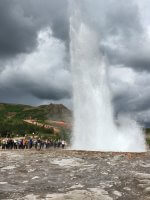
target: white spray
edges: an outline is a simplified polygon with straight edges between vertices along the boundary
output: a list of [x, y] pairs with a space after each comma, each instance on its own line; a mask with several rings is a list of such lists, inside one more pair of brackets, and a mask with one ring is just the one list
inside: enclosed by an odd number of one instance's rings
[[109, 84], [107, 73], [107, 65], [105, 61], [104, 56], [100, 55], [99, 44], [100, 39], [98, 33], [93, 27], [91, 28], [86, 20], [84, 20], [82, 7], [80, 1], [76, 0], [71, 1], [72, 12], [70, 20], [70, 36], [71, 42], [70, 46], [71, 52], [71, 60], [73, 80], [73, 94], [74, 116], [73, 136], [72, 141], [72, 148], [75, 149], [89, 150], [112, 151], [123, 151], [136, 152], [145, 151], [145, 142], [144, 137], [141, 130], [137, 124], [130, 119], [122, 118], [119, 126], [114, 122], [113, 111], [111, 103], [111, 95], [108, 82]]

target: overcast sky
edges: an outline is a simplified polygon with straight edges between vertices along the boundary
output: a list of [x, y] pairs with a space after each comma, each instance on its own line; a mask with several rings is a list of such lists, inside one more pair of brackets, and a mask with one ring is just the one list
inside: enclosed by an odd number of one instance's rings
[[[72, 94], [70, 66], [69, 61], [69, 13], [67, 0], [0, 0], [0, 102], [19, 103], [36, 105], [45, 104], [51, 102], [62, 103], [71, 107], [71, 98]], [[107, 57], [109, 65], [109, 72], [110, 84], [113, 95], [113, 102], [116, 113], [129, 113], [142, 122], [146, 124], [150, 124], [150, 20], [150, 4], [149, 0], [106, 0], [99, 1], [95, 0], [89, 1], [85, 10], [95, 22], [101, 38], [100, 47]]]

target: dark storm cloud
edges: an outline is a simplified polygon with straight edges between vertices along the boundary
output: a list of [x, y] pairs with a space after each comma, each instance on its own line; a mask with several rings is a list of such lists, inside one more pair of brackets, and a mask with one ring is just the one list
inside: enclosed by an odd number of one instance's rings
[[[134, 47], [129, 48], [129, 47], [125, 49], [124, 47], [124, 49], [117, 47], [115, 49], [111, 47], [107, 47], [106, 45], [103, 46], [102, 44], [102, 51], [105, 52], [105, 56], [106, 54], [110, 64], [115, 66], [116, 65], [120, 65], [125, 66], [131, 68], [132, 68], [136, 71], [142, 72], [140, 71], [145, 71], [149, 72], [150, 70], [150, 58], [149, 56], [150, 48], [144, 48], [141, 44], [141, 46], [138, 45]], [[142, 41], [142, 40], [143, 39], [139, 40]], [[145, 42], [146, 44], [146, 41]]]
[[[147, 46], [149, 42], [147, 38], [147, 36], [144, 29], [144, 26], [141, 21], [140, 16], [139, 10], [137, 6], [134, 2], [136, 2], [137, 1], [130, 2], [120, 1], [116, 6], [112, 6], [110, 11], [107, 15], [105, 21], [105, 28], [103, 34], [104, 35], [101, 44], [102, 44], [102, 48], [105, 53], [108, 57], [109, 60], [111, 64], [120, 65], [124, 65], [124, 66], [133, 68], [136, 70], [150, 70], [150, 63], [149, 54], [150, 50]], [[117, 1], [113, 1], [111, 2], [115, 2]]]
[[[6, 100], [8, 96], [13, 96], [17, 97], [19, 95], [23, 96], [27, 93], [27, 96], [32, 96], [38, 99], [43, 100], [53, 100], [58, 101], [58, 100], [71, 98], [71, 91], [70, 74], [67, 68], [68, 63], [66, 61], [66, 56], [67, 52], [65, 44], [62, 40], [55, 38], [52, 34], [51, 28], [45, 28], [38, 33], [37, 41], [37, 45], [34, 51], [29, 54], [26, 54], [18, 56], [13, 60], [7, 61], [5, 68], [1, 71], [0, 76], [0, 91], [2, 95]], [[11, 93], [8, 93], [4, 91], [11, 91]]]
[[32, 94], [36, 97], [42, 100], [42, 99], [45, 100], [45, 99], [48, 100], [58, 100], [62, 99], [69, 98], [71, 97], [70, 92], [70, 91], [64, 89], [50, 88], [46, 87], [48, 88], [44, 87], [45, 88], [40, 87], [42, 88], [30, 88], [31, 94]]
[[[97, 29], [99, 29], [101, 40], [101, 49], [108, 57], [109, 62], [113, 64], [124, 64], [128, 67], [138, 68], [137, 70], [144, 69], [149, 70], [150, 61], [149, 56], [149, 48], [146, 49], [147, 42], [145, 38], [143, 26], [141, 22], [139, 11], [136, 1], [128, 2], [122, 0], [118, 2], [115, 0], [108, 0], [107, 2], [101, 1], [93, 1], [83, 4], [85, 7], [85, 13], [89, 16], [88, 20], [94, 22]], [[0, 54], [1, 58], [6, 56], [15, 55], [21, 53], [33, 51], [36, 46], [36, 37], [39, 30], [47, 26], [52, 26], [54, 36], [63, 40], [69, 42], [69, 25], [68, 6], [66, 0], [57, 0], [53, 1], [45, 0], [44, 2], [40, 0], [28, 0], [24, 1], [16, 0], [1, 0], [0, 3]]]
[[[102, 33], [101, 48], [103, 52], [107, 55], [110, 64], [117, 65], [121, 65], [132, 68], [135, 70], [141, 71], [145, 70], [150, 71], [150, 60], [149, 56], [150, 48], [149, 49], [150, 42], [146, 31], [144, 26], [144, 22], [141, 19], [140, 11], [137, 5], [137, 1], [127, 2], [122, 0], [118, 2], [112, 0], [112, 6], [108, 7], [105, 11], [108, 15], [105, 15], [105, 23]], [[107, 2], [109, 4], [110, 1]]]
[[36, 46], [36, 42], [37, 32], [42, 28], [48, 26], [52, 26], [53, 30], [55, 36], [64, 40], [68, 37], [67, 26], [68, 26], [67, 15], [67, 10], [66, 1], [63, 0], [59, 1], [58, 0], [54, 1], [45, 0], [44, 2], [39, 0], [28, 0], [24, 1], [16, 0], [1, 0], [0, 3], [0, 55], [1, 59], [6, 56], [13, 56], [17, 54], [24, 53], [28, 53], [32, 51]]
[[[150, 83], [147, 77], [146, 72], [149, 76], [150, 68], [150, 58], [149, 54], [150, 50], [150, 39], [147, 27], [150, 25], [145, 26], [145, 22], [142, 17], [138, 6], [137, 1], [122, 1], [110, 0], [106, 1], [99, 1], [99, 8], [92, 7], [92, 2], [89, 9], [88, 7], [89, 13], [93, 12], [93, 16], [97, 16], [95, 19], [95, 23], [96, 27], [100, 34], [100, 49], [107, 57], [109, 64], [113, 66], [113, 71], [119, 67], [132, 69], [134, 75], [132, 78], [134, 83], [131, 81], [122, 83], [122, 78], [123, 80], [126, 75], [123, 69], [118, 75], [117, 73], [111, 83], [112, 85], [116, 82], [117, 76], [121, 76], [117, 83], [120, 93], [113, 92], [114, 100], [115, 113], [129, 113], [135, 116], [142, 112], [145, 113], [150, 107], [150, 90], [149, 85]], [[140, 121], [146, 121], [143, 116], [145, 115], [143, 114], [136, 118]], [[150, 122], [150, 111], [147, 115], [147, 118]], [[145, 70], [145, 74], [143, 73]]]
[[[148, 93], [144, 95], [144, 93], [140, 98], [139, 95], [137, 93], [133, 93], [134, 92], [131, 88], [131, 91], [128, 93], [127, 91], [126, 94], [121, 94], [120, 96], [116, 96], [113, 102], [114, 102], [114, 106], [115, 110], [114, 114], [117, 118], [119, 114], [130, 114], [132, 118], [139, 122], [143, 125], [145, 125], [149, 127], [150, 123], [150, 99], [149, 90], [147, 91]], [[130, 92], [132, 92], [132, 93], [131, 95]]]
[[[146, 111], [150, 106], [150, 101], [149, 103], [150, 97], [150, 95], [148, 94], [143, 95], [142, 97], [138, 97], [138, 96], [135, 92], [134, 95], [132, 90], [128, 93], [124, 94], [115, 97], [114, 101], [116, 108], [116, 112], [124, 112], [128, 113], [129, 112], [133, 112]], [[132, 93], [131, 95], [130, 93], [131, 91]]]
[[[61, 101], [63, 99], [71, 99], [71, 77], [70, 73], [67, 69], [69, 65], [69, 55], [67, 47], [69, 46], [69, 25], [68, 0], [0, 0], [0, 101], [29, 103], [34, 104], [47, 100]], [[137, 3], [145, 2], [149, 0], [138, 0], [129, 1], [119, 0], [100, 0], [81, 0], [84, 10], [83, 14], [86, 23], [99, 32], [100, 38], [100, 49], [107, 57], [109, 65], [113, 67], [114, 72], [118, 67], [132, 69], [134, 75], [135, 83], [130, 83], [122, 82], [121, 78], [117, 80], [117, 76], [124, 77], [126, 72], [120, 70], [119, 74], [115, 74], [111, 81], [112, 85], [117, 85], [117, 93], [114, 88], [114, 102], [116, 113], [124, 112], [125, 113], [131, 112], [136, 114], [140, 113], [140, 120], [144, 119], [145, 114], [142, 113], [150, 108], [150, 98], [149, 93], [150, 78], [149, 74], [150, 68], [150, 40], [145, 25], [145, 21], [149, 22], [149, 19], [144, 21]], [[45, 27], [49, 27], [53, 30], [50, 39], [51, 46], [47, 47], [47, 42], [39, 46], [39, 41], [38, 36], [40, 31], [45, 29]], [[142, 74], [144, 70], [148, 75]], [[150, 115], [150, 112], [145, 116]], [[23, 54], [24, 59], [21, 58]]]
[[0, 56], [1, 58], [7, 56], [12, 56], [19, 53], [26, 52], [30, 52], [34, 47], [36, 43], [36, 28], [33, 21], [32, 20], [29, 16], [25, 16], [22, 8], [17, 3], [17, 1], [5, 0], [1, 0], [0, 3]]
[[[18, 98], [22, 102], [24, 101], [28, 103], [29, 102], [28, 97], [32, 103], [33, 101], [40, 102], [44, 100], [58, 100], [66, 98], [70, 98], [70, 91], [65, 85], [64, 87], [62, 83], [60, 88], [56, 83], [54, 84], [50, 81], [45, 84], [39, 81], [41, 75], [42, 74], [38, 73], [30, 79], [30, 73], [34, 75], [34, 71], [32, 69], [35, 64], [28, 61], [30, 59], [28, 55], [32, 54], [32, 52], [37, 51], [38, 45], [39, 40], [37, 38], [41, 30], [47, 27], [51, 27], [53, 36], [65, 42], [65, 43], [69, 40], [68, 32], [69, 34], [68, 22], [69, 20], [67, 10], [67, 1], [63, 0], [59, 1], [59, 0], [52, 1], [46, 0], [44, 2], [40, 0], [28, 0], [24, 1], [16, 0], [1, 0], [0, 3], [0, 74], [1, 83], [0, 92], [1, 96], [0, 101], [12, 102], [18, 102]], [[56, 46], [61, 49], [61, 45], [56, 44], [59, 42], [54, 42], [54, 45], [50, 48], [54, 48], [54, 52], [50, 49], [46, 50], [53, 54], [53, 56], [50, 60], [54, 58], [58, 60], [57, 66], [53, 65], [57, 68], [60, 64], [58, 72], [62, 71], [61, 78], [48, 66], [48, 63], [46, 63], [47, 71], [43, 78], [48, 78], [52, 73], [55, 78], [55, 82], [61, 83], [63, 78], [65, 79], [65, 73], [62, 68], [67, 67], [67, 64], [64, 65], [60, 54], [65, 54], [65, 48], [60, 53], [57, 49]], [[26, 73], [22, 69], [24, 67], [19, 61], [19, 56], [24, 53], [26, 54], [25, 58], [25, 62], [30, 62], [25, 65], [31, 65], [31, 69], [27, 69], [28, 71], [27, 75], [23, 75]], [[42, 65], [41, 60], [35, 65]], [[20, 73], [15, 74], [18, 69]], [[15, 69], [16, 64], [19, 68]], [[37, 67], [36, 71], [40, 71]], [[38, 50], [41, 52], [43, 50]], [[7, 75], [7, 78], [4, 77]]]
[[40, 0], [29, 0], [25, 1], [19, 2], [22, 6], [24, 10], [24, 11], [28, 16], [32, 16], [32, 17], [39, 27], [41, 27], [49, 25], [51, 26], [53, 30], [54, 36], [63, 40], [68, 40], [69, 36], [69, 27], [68, 8], [68, 4], [67, 0], [58, 0], [52, 1], [48, 0], [44, 0], [44, 2]]
[[97, 1], [83, 0], [82, 5], [84, 12], [82, 15], [86, 23], [90, 24], [91, 29], [95, 29], [99, 32], [100, 38], [100, 46], [101, 52], [106, 55], [110, 64], [117, 65], [121, 65], [133, 68], [140, 71], [145, 70], [150, 71], [150, 58], [149, 60], [150, 44], [149, 37], [145, 28], [145, 23], [141, 16], [140, 9], [138, 4], [138, 0], [128, 1], [121, 0], [118, 2], [117, 0]]

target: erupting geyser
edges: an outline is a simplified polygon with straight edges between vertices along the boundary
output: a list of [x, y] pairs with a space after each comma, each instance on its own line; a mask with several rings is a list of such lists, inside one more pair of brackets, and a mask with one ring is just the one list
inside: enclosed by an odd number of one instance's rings
[[100, 53], [99, 44], [100, 39], [98, 34], [95, 28], [90, 26], [90, 24], [87, 19], [82, 6], [87, 1], [75, 0], [71, 1], [71, 5], [72, 9], [70, 21], [70, 34], [71, 42], [70, 46], [71, 52], [71, 60], [73, 80], [73, 87], [74, 95], [73, 93], [74, 113], [74, 122], [72, 144], [72, 149], [90, 150], [111, 151], [115, 151], [136, 152], [145, 151], [145, 141], [144, 136], [141, 129], [134, 120], [127, 119], [123, 118], [119, 120], [119, 125], [116, 125], [113, 115], [113, 109], [111, 103], [111, 93], [109, 87], [109, 83], [107, 73], [107, 65], [104, 56]]

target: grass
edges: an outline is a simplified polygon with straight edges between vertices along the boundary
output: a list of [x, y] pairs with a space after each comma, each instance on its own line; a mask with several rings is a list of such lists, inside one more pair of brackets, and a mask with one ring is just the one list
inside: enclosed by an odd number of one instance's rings
[[[10, 135], [11, 136], [17, 136], [15, 135], [23, 136], [27, 134], [29, 134], [29, 135], [33, 133], [38, 132], [39, 135], [44, 137], [48, 137], [53, 134], [53, 131], [45, 128], [43, 127], [39, 127], [35, 125], [26, 123], [23, 121], [26, 119], [32, 119], [43, 124], [48, 124], [47, 120], [51, 119], [55, 119], [57, 121], [65, 119], [61, 112], [57, 111], [60, 109], [57, 110], [57, 105], [52, 106], [54, 105], [53, 104], [44, 106], [34, 107], [26, 105], [12, 104], [4, 104], [0, 103], [0, 136], [3, 137]], [[64, 129], [63, 134], [64, 136], [66, 129], [65, 131]], [[67, 108], [66, 108], [62, 111], [64, 112]], [[62, 110], [64, 108], [62, 105]], [[59, 109], [60, 107], [61, 105], [59, 105]]]

